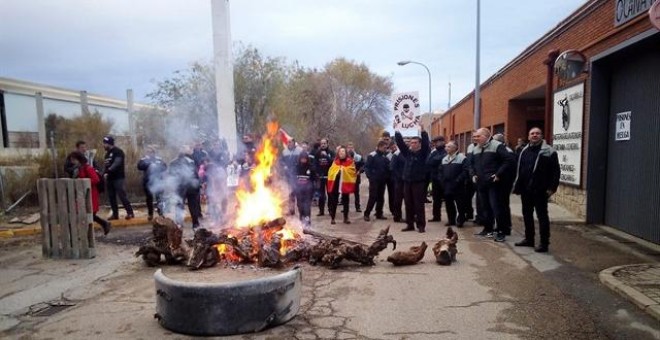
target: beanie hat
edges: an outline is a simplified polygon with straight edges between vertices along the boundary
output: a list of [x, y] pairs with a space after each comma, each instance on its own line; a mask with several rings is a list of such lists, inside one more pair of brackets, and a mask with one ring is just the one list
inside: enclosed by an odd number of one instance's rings
[[103, 139], [103, 143], [105, 144], [114, 145], [115, 142], [113, 137], [111, 136], [105, 136]]

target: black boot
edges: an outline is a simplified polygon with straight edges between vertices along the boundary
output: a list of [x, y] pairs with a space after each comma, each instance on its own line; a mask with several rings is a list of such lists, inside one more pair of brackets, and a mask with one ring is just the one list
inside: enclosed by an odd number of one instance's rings
[[104, 232], [104, 235], [107, 235], [110, 231], [112, 227], [112, 226], [111, 222], [106, 221], [103, 225], [102, 227]]

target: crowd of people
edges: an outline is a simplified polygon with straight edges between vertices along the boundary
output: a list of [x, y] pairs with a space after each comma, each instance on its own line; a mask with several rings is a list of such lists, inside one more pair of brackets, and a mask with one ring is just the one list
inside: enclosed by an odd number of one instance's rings
[[[556, 151], [543, 140], [541, 130], [535, 127], [529, 131], [529, 143], [524, 143], [520, 138], [514, 150], [507, 146], [501, 133], [492, 135], [488, 128], [480, 128], [474, 132], [465, 154], [459, 152], [459, 145], [454, 141], [446, 141], [443, 136], [436, 136], [431, 140], [426, 131], [421, 131], [421, 136], [405, 138], [397, 131], [393, 141], [387, 131], [375, 142], [375, 150], [364, 157], [356, 152], [351, 143], [330, 150], [328, 139], [321, 139], [310, 151], [307, 142], [298, 146], [294, 139], [290, 141], [283, 153], [284, 168], [288, 170], [291, 185], [294, 190], [289, 201], [289, 214], [295, 214], [294, 200], [298, 205], [301, 219], [309, 224], [312, 198], [316, 189], [319, 195], [317, 216], [325, 216], [326, 193], [331, 224], [335, 224], [337, 206], [342, 205], [343, 222], [349, 224], [350, 197], [359, 187], [361, 174], [367, 175], [369, 190], [368, 201], [362, 216], [365, 221], [371, 221], [373, 211], [375, 219], [387, 219], [384, 212], [386, 192], [388, 197], [388, 207], [394, 221], [406, 224], [402, 231], [426, 232], [427, 222], [441, 222], [443, 202], [448, 220], [444, 225], [462, 227], [468, 220], [484, 228], [475, 235], [493, 239], [497, 242], [504, 242], [511, 233], [511, 215], [509, 199], [512, 192], [521, 196], [526, 237], [515, 246], [535, 246], [535, 229], [533, 215], [535, 211], [539, 221], [540, 243], [534, 248], [538, 252], [548, 252], [550, 236], [547, 206], [549, 197], [558, 189], [560, 170]], [[432, 199], [432, 216], [427, 221], [425, 209], [429, 192]], [[355, 211], [362, 214], [358, 193], [355, 197]]]
[[[341, 204], [342, 222], [348, 225], [352, 196], [355, 209], [366, 222], [372, 219], [385, 220], [385, 193], [393, 222], [406, 223], [402, 231], [426, 232], [427, 222], [441, 222], [443, 202], [447, 217], [446, 226], [462, 227], [468, 220], [484, 228], [475, 235], [492, 238], [502, 243], [511, 232], [511, 215], [509, 197], [512, 192], [521, 196], [526, 237], [515, 246], [535, 246], [534, 210], [538, 216], [540, 241], [535, 251], [548, 252], [550, 234], [547, 206], [549, 197], [556, 192], [559, 182], [559, 165], [556, 151], [544, 141], [540, 128], [531, 128], [528, 143], [519, 142], [514, 151], [508, 147], [502, 134], [492, 135], [488, 128], [480, 128], [472, 133], [472, 141], [465, 154], [459, 152], [459, 145], [440, 136], [430, 139], [428, 133], [422, 129], [421, 136], [404, 137], [397, 130], [393, 140], [387, 131], [374, 143], [376, 149], [364, 156], [358, 153], [351, 142], [331, 148], [329, 138], [323, 138], [312, 144], [289, 139], [283, 148], [276, 171], [280, 173], [290, 188], [287, 205], [289, 215], [297, 214], [305, 227], [310, 227], [313, 202], [318, 208], [318, 217], [329, 215], [331, 224], [336, 224], [337, 210]], [[155, 148], [148, 145], [136, 168], [144, 173], [142, 185], [145, 194], [149, 221], [156, 213], [160, 215], [175, 206], [175, 222], [183, 226], [184, 202], [188, 207], [194, 229], [200, 226], [202, 215], [201, 200], [206, 202], [208, 215], [215, 221], [221, 220], [227, 211], [228, 178], [235, 174], [245, 177], [254, 167], [255, 143], [247, 134], [243, 139], [244, 152], [240, 158], [231, 159], [226, 146], [218, 140], [205, 149], [201, 143], [182, 147], [177, 157], [168, 163], [158, 156]], [[110, 135], [102, 139], [106, 153], [102, 164], [90, 164], [85, 142], [79, 140], [75, 150], [67, 157], [65, 168], [70, 177], [89, 178], [92, 184], [94, 219], [107, 234], [111, 228], [111, 221], [119, 218], [118, 197], [126, 212], [126, 219], [134, 218], [133, 209], [125, 191], [125, 155]], [[99, 189], [107, 191], [111, 212], [106, 221], [97, 215], [99, 204]], [[365, 210], [361, 209], [359, 188], [363, 174], [367, 177], [369, 192]], [[426, 220], [425, 206], [429, 192], [432, 199], [432, 217]], [[476, 194], [476, 209], [472, 204]]]
[[[178, 156], [168, 163], [157, 155], [157, 149], [153, 146], [145, 146], [145, 155], [136, 164], [137, 170], [142, 172], [142, 187], [146, 200], [148, 220], [152, 220], [155, 213], [161, 215], [173, 209], [176, 223], [183, 226], [184, 204], [187, 204], [194, 229], [199, 228], [202, 215], [201, 200], [206, 201], [207, 212], [216, 222], [221, 219], [227, 208], [227, 185], [228, 171], [234, 171], [239, 175], [245, 175], [253, 166], [254, 162], [248, 159], [248, 155], [253, 155], [254, 149], [250, 136], [246, 136], [243, 144], [246, 150], [238, 165], [232, 168], [226, 145], [219, 141], [213, 142], [206, 151], [199, 142], [192, 147], [184, 145], [179, 151]], [[94, 221], [100, 225], [106, 235], [112, 229], [111, 221], [119, 219], [118, 197], [126, 212], [125, 219], [129, 220], [135, 217], [134, 211], [125, 189], [126, 171], [126, 157], [124, 151], [116, 145], [113, 136], [105, 136], [103, 140], [104, 156], [102, 162], [94, 163], [94, 156], [89, 152], [85, 141], [77, 141], [75, 150], [68, 155], [65, 161], [65, 170], [70, 178], [88, 178], [91, 182], [91, 193]], [[99, 206], [99, 192], [107, 192], [107, 197], [111, 212], [107, 219], [98, 216]]]

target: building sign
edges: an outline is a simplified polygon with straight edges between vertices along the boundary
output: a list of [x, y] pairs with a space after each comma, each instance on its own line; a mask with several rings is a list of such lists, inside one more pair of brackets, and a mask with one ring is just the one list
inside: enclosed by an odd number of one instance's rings
[[418, 92], [409, 92], [403, 93], [394, 94], [392, 98], [393, 104], [393, 123], [394, 129], [399, 131], [403, 136], [418, 136], [421, 124], [420, 113], [420, 105]]
[[615, 133], [615, 141], [630, 140], [630, 136], [631, 114], [631, 111], [616, 113], [616, 119], [615, 126], [616, 124]]
[[584, 86], [582, 83], [571, 87], [555, 92], [554, 97], [553, 124], [553, 146], [557, 151], [561, 170], [560, 181], [567, 184], [580, 185], [581, 179], [581, 173], [583, 133]]
[[643, 13], [646, 13], [657, 0], [615, 0], [615, 11], [614, 26], [616, 27], [621, 25], [629, 21]]

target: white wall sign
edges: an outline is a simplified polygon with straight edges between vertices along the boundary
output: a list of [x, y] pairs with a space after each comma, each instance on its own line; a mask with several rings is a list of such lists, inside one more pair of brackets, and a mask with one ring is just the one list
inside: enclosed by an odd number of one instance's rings
[[615, 133], [615, 141], [630, 140], [630, 135], [631, 129], [630, 131], [631, 121], [631, 111], [616, 113], [616, 119], [615, 126], [616, 124]]
[[418, 136], [421, 122], [420, 115], [420, 105], [418, 92], [409, 92], [405, 93], [397, 93], [392, 96], [393, 108], [393, 125], [395, 130], [399, 130], [403, 136]]
[[584, 84], [582, 83], [571, 87], [555, 92], [554, 96], [553, 125], [553, 147], [557, 150], [561, 169], [560, 182], [575, 185], [580, 185], [581, 179], [581, 174], [583, 130], [584, 88]]

